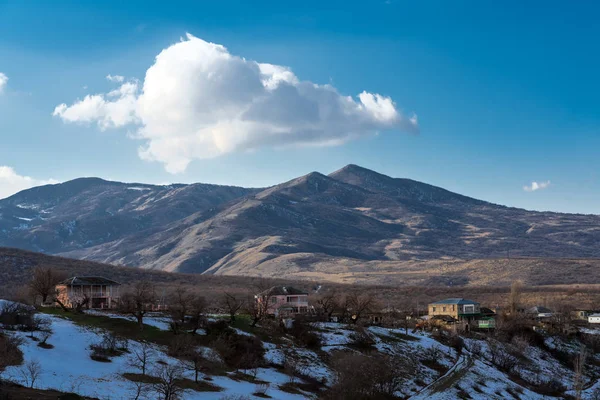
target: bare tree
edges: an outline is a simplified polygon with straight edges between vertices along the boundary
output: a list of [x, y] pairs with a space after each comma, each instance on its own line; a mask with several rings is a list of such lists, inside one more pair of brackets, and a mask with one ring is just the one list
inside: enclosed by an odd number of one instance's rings
[[315, 302], [321, 315], [325, 316], [328, 321], [331, 320], [332, 315], [339, 306], [338, 302], [339, 294], [335, 291], [331, 291], [331, 292], [318, 296]]
[[574, 382], [575, 396], [576, 400], [581, 400], [584, 387], [585, 383], [585, 366], [588, 353], [587, 349], [583, 344], [574, 360]]
[[198, 295], [194, 295], [190, 304], [189, 312], [190, 322], [190, 326], [192, 334], [196, 334], [198, 330], [204, 325], [206, 319], [205, 315], [207, 304], [206, 299], [203, 297]]
[[184, 325], [192, 303], [194, 299], [194, 295], [185, 289], [177, 289], [170, 294], [169, 311], [171, 318], [171, 328], [175, 334], [179, 333], [180, 328]]
[[236, 318], [237, 314], [244, 305], [244, 300], [235, 296], [235, 295], [225, 292], [222, 302], [224, 307], [227, 311], [230, 317], [230, 323], [234, 323]]
[[30, 388], [34, 388], [35, 384], [39, 377], [42, 371], [41, 365], [38, 361], [34, 360], [27, 361], [21, 368], [20, 373], [24, 380], [26, 385]]
[[133, 396], [133, 400], [139, 400], [147, 397], [147, 394], [150, 390], [149, 384], [147, 382], [139, 381], [132, 381], [132, 382], [134, 386], [134, 390], [132, 394]]
[[133, 368], [140, 370], [142, 375], [146, 375], [147, 370], [153, 353], [153, 350], [150, 344], [146, 342], [142, 342], [141, 346], [133, 348], [127, 361], [128, 365]]
[[511, 290], [508, 301], [509, 311], [512, 317], [516, 315], [520, 306], [522, 289], [523, 289], [523, 283], [519, 280], [515, 280], [511, 286]]
[[272, 303], [272, 295], [275, 289], [274, 287], [269, 287], [269, 282], [262, 282], [257, 285], [257, 294], [248, 296], [247, 307], [247, 311], [252, 320], [251, 326], [255, 327], [257, 323], [268, 315], [270, 307]]
[[168, 400], [175, 400], [179, 399], [184, 390], [179, 384], [179, 382], [183, 377], [183, 373], [184, 371], [181, 365], [175, 364], [159, 363], [153, 375], [158, 379], [153, 385], [153, 390], [159, 397], [159, 399]]
[[33, 271], [33, 275], [29, 285], [31, 291], [36, 295], [41, 297], [42, 303], [46, 303], [49, 297], [55, 295], [55, 288], [58, 283], [65, 279], [65, 274], [57, 271], [51, 267], [38, 266]]
[[295, 383], [301, 372], [301, 368], [300, 359], [297, 353], [291, 349], [284, 350], [283, 365], [285, 373], [288, 375], [288, 382], [292, 384]]
[[347, 298], [348, 306], [350, 309], [352, 315], [352, 319], [353, 323], [357, 323], [360, 318], [366, 313], [372, 311], [375, 305], [375, 302], [372, 296], [367, 294], [363, 295], [358, 294], [357, 292], [352, 292]]
[[136, 319], [140, 330], [143, 330], [144, 326], [143, 321], [144, 317], [149, 310], [151, 310], [152, 305], [156, 298], [155, 285], [148, 281], [139, 281], [130, 288], [130, 290], [123, 294], [120, 299], [119, 308], [120, 312], [127, 314], [133, 315]]
[[194, 372], [194, 379], [197, 384], [199, 379], [199, 374], [202, 370], [205, 365], [205, 359], [202, 352], [198, 349], [193, 349], [190, 353], [186, 360], [186, 367], [190, 370]]

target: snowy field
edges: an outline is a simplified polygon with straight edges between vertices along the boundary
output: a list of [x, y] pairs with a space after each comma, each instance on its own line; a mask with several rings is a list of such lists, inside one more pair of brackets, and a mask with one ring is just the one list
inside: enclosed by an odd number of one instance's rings
[[[107, 400], [130, 399], [134, 397], [136, 385], [121, 376], [124, 372], [137, 372], [127, 365], [127, 354], [112, 358], [112, 362], [107, 363], [94, 361], [89, 356], [88, 346], [101, 341], [101, 332], [80, 327], [67, 320], [51, 316], [53, 333], [48, 342], [53, 345], [54, 349], [44, 349], [37, 346], [38, 342], [32, 340], [22, 333], [17, 333], [25, 338], [25, 343], [20, 347], [24, 354], [25, 363], [34, 360], [40, 363], [42, 372], [35, 386], [42, 389], [54, 389]], [[256, 391], [256, 385], [245, 381], [238, 382], [225, 376], [214, 376], [210, 382], [224, 389], [220, 392], [199, 392], [187, 390], [184, 396], [185, 400], [206, 399], [219, 399], [229, 395], [249, 395]], [[276, 399], [304, 399], [308, 397], [282, 392], [275, 387], [279, 384], [287, 382], [288, 377], [272, 369], [259, 369], [257, 378], [271, 383], [268, 394]], [[6, 379], [25, 384], [22, 366], [8, 367], [4, 375]], [[168, 363], [178, 363], [179, 361], [166, 355], [161, 347], [155, 346], [153, 354], [154, 361], [162, 360]], [[135, 341], [129, 341], [130, 352], [141, 345]], [[150, 394], [141, 399], [156, 399], [156, 394]], [[193, 379], [193, 373], [189, 370], [186, 377]]]

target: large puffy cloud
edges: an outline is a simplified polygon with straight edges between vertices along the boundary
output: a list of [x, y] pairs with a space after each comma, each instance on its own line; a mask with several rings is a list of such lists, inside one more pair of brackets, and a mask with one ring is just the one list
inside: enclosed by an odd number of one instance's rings
[[0, 166], [0, 199], [6, 198], [22, 190], [41, 185], [58, 183], [58, 181], [52, 179], [46, 180], [42, 180], [36, 179], [26, 176], [19, 175], [13, 168], [6, 166]]
[[[232, 152], [256, 149], [261, 147], [310, 146], [337, 145], [352, 139], [389, 129], [418, 132], [417, 116], [406, 117], [398, 110], [391, 98], [363, 91], [356, 98], [341, 95], [332, 85], [319, 85], [301, 80], [287, 67], [252, 61], [230, 54], [224, 46], [204, 41], [189, 34], [186, 38], [162, 51], [147, 72], [142, 86], [134, 80], [124, 82], [119, 88], [106, 94], [89, 95], [69, 106], [62, 104], [56, 107], [54, 114], [66, 122], [95, 123], [102, 129], [136, 125], [138, 129], [130, 136], [145, 141], [138, 151], [141, 158], [164, 163], [168, 171], [174, 173], [182, 172], [193, 159], [209, 158]], [[120, 81], [111, 76], [110, 81]]]
[[8, 82], [8, 77], [4, 73], [0, 72], [0, 94], [3, 92]]

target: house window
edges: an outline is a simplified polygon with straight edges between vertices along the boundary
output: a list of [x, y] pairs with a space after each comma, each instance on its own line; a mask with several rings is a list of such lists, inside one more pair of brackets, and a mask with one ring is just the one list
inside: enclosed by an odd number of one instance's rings
[[455, 307], [456, 306], [452, 305], [452, 311], [455, 311]]
[[432, 307], [432, 311], [435, 312], [436, 312], [436, 307]]
[[473, 313], [476, 311], [474, 310], [475, 306], [473, 305], [464, 305], [463, 308], [463, 312], [466, 313]]
[[277, 303], [277, 297], [271, 297], [271, 303], [273, 304]]
[[442, 311], [445, 312], [446, 311], [446, 307], [444, 307], [446, 306], [442, 307]]

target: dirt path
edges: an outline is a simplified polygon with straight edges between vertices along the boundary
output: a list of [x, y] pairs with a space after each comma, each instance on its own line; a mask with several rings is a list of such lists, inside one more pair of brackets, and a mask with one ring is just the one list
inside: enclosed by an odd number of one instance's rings
[[414, 395], [409, 398], [410, 400], [427, 399], [433, 394], [449, 389], [451, 387], [465, 375], [474, 363], [473, 359], [469, 355], [463, 354], [459, 358], [455, 364], [443, 375]]

